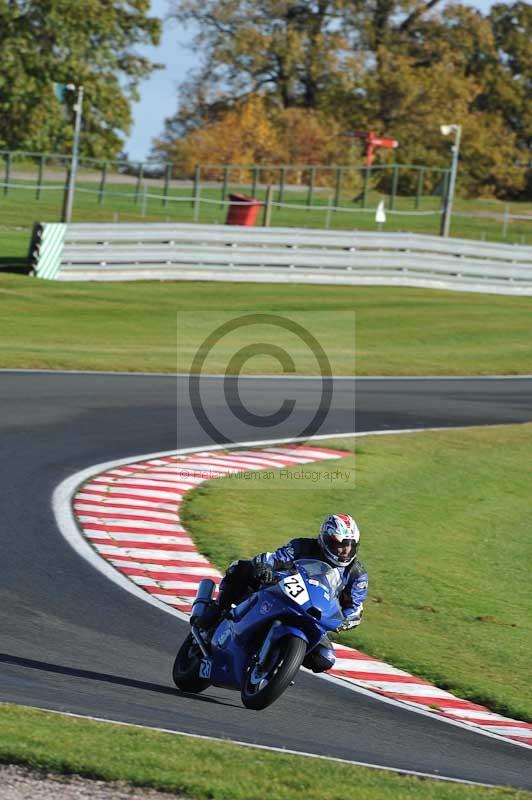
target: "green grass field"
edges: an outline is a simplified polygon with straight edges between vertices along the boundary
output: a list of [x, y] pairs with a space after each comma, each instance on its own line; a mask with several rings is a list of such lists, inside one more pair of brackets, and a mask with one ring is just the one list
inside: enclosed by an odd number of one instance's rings
[[[356, 453], [340, 462], [304, 466], [317, 474], [316, 482], [285, 479], [278, 469], [269, 480], [239, 481], [229, 478], [211, 481], [187, 495], [181, 517], [201, 551], [222, 570], [234, 559], [250, 557], [259, 552], [270, 551], [294, 536], [317, 534], [322, 518], [335, 510], [355, 515], [362, 531], [361, 557], [370, 574], [370, 589], [363, 626], [342, 636], [341, 641], [437, 684], [466, 699], [485, 704], [497, 712], [532, 721], [532, 687], [530, 681], [532, 597], [529, 588], [529, 572], [532, 561], [532, 531], [530, 521], [532, 424], [527, 424], [332, 441], [326, 444]], [[322, 476], [332, 465], [351, 472], [348, 478], [330, 483]]]
[[[374, 287], [332, 287], [153, 282], [116, 284], [104, 283], [56, 283], [0, 272], [0, 366], [7, 368], [36, 368], [175, 372], [189, 370], [194, 354], [204, 338], [224, 319], [256, 312], [291, 315], [320, 341], [336, 374], [381, 375], [466, 374], [528, 374], [532, 372], [532, 298], [474, 294], [406, 288]], [[231, 357], [241, 345], [257, 341], [258, 329], [246, 329], [221, 341], [206, 364], [206, 372], [224, 372]], [[317, 360], [300, 341], [286, 339], [286, 331], [273, 329], [272, 341], [287, 348], [294, 357], [298, 374], [317, 374]], [[243, 371], [256, 374], [279, 372], [279, 362], [265, 356], [249, 359]]]
[[17, 271], [23, 272], [27, 272], [27, 260], [31, 230], [20, 226], [7, 227], [5, 226], [0, 226], [0, 276], [5, 270], [13, 271], [13, 267], [17, 267]]
[[292, 800], [303, 797], [307, 800], [342, 800], [353, 795], [369, 800], [530, 800], [532, 793], [502, 788], [490, 789], [414, 778], [330, 761], [276, 753], [233, 745], [67, 717], [8, 705], [0, 705], [0, 762], [25, 764], [37, 769], [60, 774], [75, 774], [107, 781], [125, 781], [133, 786], [154, 788], [179, 794], [179, 798], [196, 798], [200, 800], [264, 800]]

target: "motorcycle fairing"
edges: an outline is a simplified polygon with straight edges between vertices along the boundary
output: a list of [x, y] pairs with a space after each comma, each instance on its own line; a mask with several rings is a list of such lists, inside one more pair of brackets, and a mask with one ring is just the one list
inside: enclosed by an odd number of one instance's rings
[[271, 645], [288, 634], [297, 636], [307, 642], [307, 654], [319, 645], [327, 631], [336, 630], [344, 619], [337, 598], [337, 594], [341, 579], [337, 570], [324, 563], [309, 559], [303, 559], [296, 562], [299, 574], [288, 574], [275, 585], [262, 588], [234, 608], [230, 617], [221, 621], [211, 639], [210, 679], [213, 684], [230, 688], [240, 688], [246, 670], [249, 664], [249, 653], [256, 651], [262, 642], [270, 635]]

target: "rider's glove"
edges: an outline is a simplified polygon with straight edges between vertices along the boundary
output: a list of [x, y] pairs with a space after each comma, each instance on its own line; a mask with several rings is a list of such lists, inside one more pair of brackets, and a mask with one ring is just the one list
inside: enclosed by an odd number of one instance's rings
[[260, 562], [255, 562], [253, 572], [254, 578], [260, 583], [264, 584], [268, 584], [273, 582], [273, 570], [271, 566], [267, 563], [259, 561]]
[[340, 630], [345, 631], [357, 627], [361, 622], [361, 610], [356, 611], [353, 609], [345, 609], [344, 612], [344, 621], [340, 627]]

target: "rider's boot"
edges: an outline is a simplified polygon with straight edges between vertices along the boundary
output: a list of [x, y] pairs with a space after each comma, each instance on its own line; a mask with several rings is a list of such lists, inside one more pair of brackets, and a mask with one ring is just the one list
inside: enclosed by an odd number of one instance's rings
[[210, 643], [214, 631], [223, 618], [230, 612], [232, 605], [238, 603], [242, 590], [238, 587], [233, 586], [231, 581], [224, 580], [222, 583], [217, 599], [210, 602], [203, 615], [199, 626], [205, 631], [205, 640]]

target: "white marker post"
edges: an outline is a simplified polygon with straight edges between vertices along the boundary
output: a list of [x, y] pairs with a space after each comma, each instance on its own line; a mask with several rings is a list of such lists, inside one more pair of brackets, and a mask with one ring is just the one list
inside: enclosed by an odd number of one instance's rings
[[376, 211], [375, 220], [378, 224], [379, 230], [382, 230], [382, 224], [386, 222], [385, 204], [382, 199], [378, 204]]

